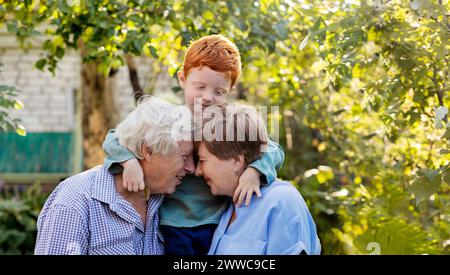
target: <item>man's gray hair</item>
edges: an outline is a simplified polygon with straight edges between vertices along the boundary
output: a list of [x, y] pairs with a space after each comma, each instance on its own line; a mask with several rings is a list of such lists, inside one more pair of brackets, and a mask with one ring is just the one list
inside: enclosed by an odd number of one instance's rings
[[184, 106], [176, 106], [155, 97], [146, 97], [141, 99], [136, 108], [117, 126], [116, 131], [119, 140], [119, 144], [127, 149], [134, 154], [137, 158], [142, 159], [141, 150], [144, 143], [148, 145], [154, 153], [169, 154], [178, 149], [177, 141], [192, 140], [192, 115], [188, 108]]

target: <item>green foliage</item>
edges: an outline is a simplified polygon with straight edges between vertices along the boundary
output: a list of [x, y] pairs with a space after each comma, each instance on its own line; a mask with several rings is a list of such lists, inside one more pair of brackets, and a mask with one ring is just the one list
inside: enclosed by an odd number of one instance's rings
[[11, 196], [0, 197], [0, 254], [32, 254], [34, 250], [37, 226], [36, 227], [37, 218], [44, 203], [47, 195], [41, 194], [39, 186], [35, 185], [24, 193], [19, 197], [9, 197]]
[[[283, 172], [284, 177], [293, 179], [307, 199], [317, 221], [324, 245], [324, 253], [369, 253], [368, 244], [378, 243], [382, 254], [448, 253], [449, 226], [448, 149], [447, 135], [435, 128], [435, 110], [440, 106], [448, 106], [450, 31], [448, 18], [449, 2], [425, 1], [407, 1], [365, 2], [355, 5], [343, 1], [334, 7], [320, 1], [311, 1], [291, 9], [290, 39], [280, 42], [275, 52], [269, 56], [261, 55], [267, 62], [246, 70], [244, 83], [257, 98], [255, 102], [281, 105], [284, 115], [281, 119], [283, 143], [287, 145], [287, 168]], [[324, 164], [332, 168], [336, 177], [325, 182], [320, 171], [309, 170]], [[308, 171], [302, 175], [299, 170]]]
[[[20, 123], [20, 119], [14, 118], [11, 114], [11, 110], [19, 110], [23, 108], [23, 104], [16, 98], [18, 94], [15, 87], [7, 85], [0, 85], [0, 129], [5, 132], [8, 131], [15, 130], [17, 134], [22, 135], [22, 136], [27, 134], [24, 128]], [[3, 69], [3, 65], [4, 64], [0, 63], [0, 73]]]
[[[274, 3], [255, 5], [250, 1], [206, 1], [196, 0], [187, 2], [178, 0], [166, 1], [152, 1], [120, 0], [100, 1], [75, 0], [71, 1], [5, 1], [0, 9], [0, 22], [6, 22], [7, 30], [15, 34], [25, 46], [26, 38], [42, 35], [48, 39], [42, 44], [47, 57], [37, 61], [35, 65], [40, 70], [46, 68], [54, 74], [58, 62], [69, 48], [76, 49], [84, 48], [84, 62], [99, 62], [98, 69], [106, 74], [112, 68], [117, 68], [124, 65], [122, 55], [127, 52], [136, 55], [144, 54], [158, 59], [165, 65], [172, 65], [176, 70], [175, 58], [179, 57], [177, 52], [194, 38], [207, 34], [229, 31], [231, 38], [236, 38], [244, 56], [254, 47], [263, 48], [273, 52], [277, 41], [285, 39], [288, 34], [285, 27], [288, 21], [279, 16], [278, 5]], [[44, 22], [48, 25], [44, 29], [39, 29], [38, 26]]]
[[[42, 45], [47, 57], [35, 63], [37, 68], [54, 71], [57, 63], [69, 48], [84, 49], [85, 62], [97, 61], [102, 72], [124, 65], [122, 54], [146, 55], [155, 60], [154, 71], [166, 67], [171, 76], [179, 69], [183, 51], [190, 40], [207, 34], [222, 33], [237, 43], [243, 57], [243, 71], [240, 81], [248, 99], [254, 104], [280, 106], [281, 115], [278, 119], [280, 126], [280, 141], [286, 150], [286, 160], [281, 176], [296, 183], [308, 203], [318, 226], [324, 253], [373, 253], [373, 244], [379, 244], [380, 254], [448, 254], [450, 237], [449, 154], [450, 129], [444, 107], [449, 107], [450, 73], [450, 2], [445, 0], [339, 1], [283, 1], [279, 0], [239, 1], [174, 0], [170, 1], [95, 1], [44, 1], [7, 1], [0, 7], [0, 20], [25, 43], [28, 37], [45, 33], [47, 41]], [[48, 25], [39, 33], [37, 26], [44, 21]]]

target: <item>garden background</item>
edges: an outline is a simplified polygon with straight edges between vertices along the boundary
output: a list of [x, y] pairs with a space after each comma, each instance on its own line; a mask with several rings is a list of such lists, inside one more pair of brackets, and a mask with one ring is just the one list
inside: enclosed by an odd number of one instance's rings
[[387, 0], [383, 1], [329, 0], [191, 1], [172, 0], [164, 1], [135, 0], [9, 1], [0, 0], [0, 127], [0, 254], [33, 254], [37, 217], [48, 193], [61, 179], [103, 162], [101, 144], [108, 129], [113, 128], [130, 109], [135, 99], [144, 94], [157, 95], [181, 104], [182, 93], [174, 77], [181, 64], [184, 50], [191, 40], [209, 34], [223, 34], [236, 43], [242, 55], [243, 69], [238, 85], [231, 95], [237, 101], [259, 106], [279, 106], [280, 112], [269, 116], [279, 124], [279, 141], [286, 153], [286, 159], [278, 177], [292, 182], [304, 196], [316, 222], [324, 254], [450, 254], [450, 177], [449, 154], [450, 124], [447, 119], [450, 87], [450, 2], [446, 0]]

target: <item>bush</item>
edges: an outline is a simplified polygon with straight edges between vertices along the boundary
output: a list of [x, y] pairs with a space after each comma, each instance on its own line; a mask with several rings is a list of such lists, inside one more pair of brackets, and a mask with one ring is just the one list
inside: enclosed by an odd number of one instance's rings
[[323, 249], [323, 254], [450, 254], [450, 248], [448, 242], [450, 229], [446, 207], [450, 198], [446, 186], [442, 185], [441, 190], [433, 195], [431, 199], [419, 201], [412, 191], [405, 187], [399, 186], [399, 180], [390, 175], [391, 181], [388, 181], [388, 177], [379, 184], [374, 184], [376, 178], [369, 181], [363, 178], [336, 173], [327, 166], [319, 166], [318, 169], [308, 170], [305, 174], [296, 184], [306, 200], [316, 222]]
[[37, 231], [37, 219], [48, 194], [42, 194], [39, 185], [35, 185], [18, 195], [4, 194], [0, 198], [0, 254], [33, 254]]

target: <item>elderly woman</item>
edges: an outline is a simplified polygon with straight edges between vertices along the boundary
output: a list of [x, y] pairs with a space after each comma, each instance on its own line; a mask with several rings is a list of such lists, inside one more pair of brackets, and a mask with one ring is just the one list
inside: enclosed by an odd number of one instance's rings
[[71, 177], [60, 183], [47, 200], [38, 219], [38, 231], [35, 254], [164, 254], [164, 249], [158, 226], [158, 210], [163, 198], [163, 194], [171, 194], [187, 173], [193, 173], [195, 169], [192, 157], [193, 146], [192, 133], [185, 131], [174, 131], [175, 124], [183, 128], [183, 124], [190, 125], [191, 119], [188, 111], [180, 118], [172, 105], [167, 104], [153, 98], [143, 100], [137, 107], [116, 129], [120, 144], [136, 155], [143, 170], [147, 194], [128, 192], [123, 186], [122, 174], [112, 175], [104, 165], [89, 170]]
[[[316, 231], [316, 226], [304, 201], [297, 189], [287, 182], [275, 181], [266, 186], [261, 188], [262, 197], [256, 199], [249, 207], [244, 208], [236, 207], [232, 202], [224, 213], [215, 232], [210, 249], [208, 254], [222, 255], [227, 254], [278, 255], [287, 254], [320, 254], [321, 247]], [[214, 106], [209, 117], [214, 117], [203, 124], [202, 141], [196, 143], [199, 159], [195, 174], [198, 176], [202, 176], [210, 187], [212, 194], [232, 197], [238, 185], [238, 179], [249, 163], [255, 161], [260, 155], [268, 141], [267, 132], [263, 122], [254, 109], [246, 106], [231, 106], [223, 107]]]

